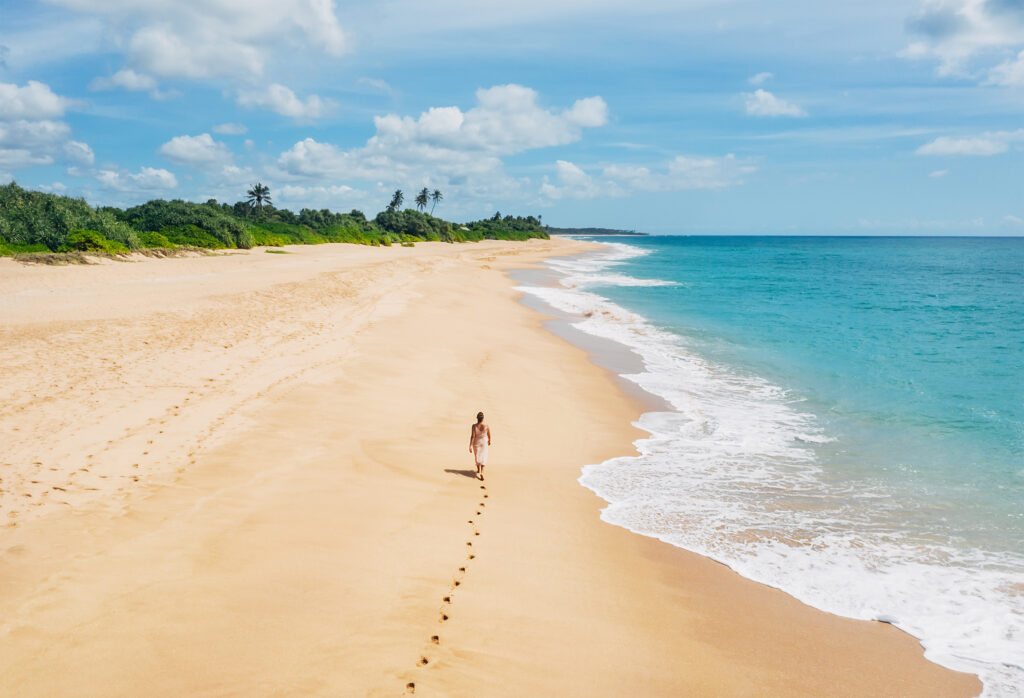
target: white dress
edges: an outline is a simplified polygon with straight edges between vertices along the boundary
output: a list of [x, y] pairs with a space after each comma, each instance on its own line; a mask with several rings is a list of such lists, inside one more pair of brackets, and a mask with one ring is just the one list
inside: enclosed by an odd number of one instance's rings
[[486, 427], [479, 429], [474, 425], [473, 451], [476, 465], [486, 465], [488, 452], [488, 444], [487, 431]]

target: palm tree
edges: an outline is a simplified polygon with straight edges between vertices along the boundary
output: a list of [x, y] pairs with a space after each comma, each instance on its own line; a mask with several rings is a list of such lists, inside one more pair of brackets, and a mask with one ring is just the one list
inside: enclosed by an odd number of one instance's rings
[[247, 203], [252, 207], [258, 208], [262, 214], [264, 203], [271, 204], [271, 197], [269, 187], [258, 182], [247, 191]]
[[418, 194], [415, 199], [416, 208], [423, 211], [427, 205], [429, 200], [429, 191], [425, 186]]
[[394, 192], [392, 199], [388, 207], [389, 210], [393, 211], [397, 211], [401, 206], [404, 200], [403, 192], [399, 189]]
[[430, 196], [432, 200], [431, 215], [432, 215], [437, 204], [440, 201], [444, 198], [442, 192], [438, 189], [434, 189]]

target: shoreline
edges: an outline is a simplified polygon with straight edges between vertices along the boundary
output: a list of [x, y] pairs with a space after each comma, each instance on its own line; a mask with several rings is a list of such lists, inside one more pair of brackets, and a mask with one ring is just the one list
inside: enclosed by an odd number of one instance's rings
[[[27, 307], [3, 332], [39, 361], [44, 343], [87, 360], [87, 347], [115, 352], [97, 357], [126, 371], [136, 336], [163, 341], [139, 362], [156, 375], [166, 351], [182, 350], [198, 384], [215, 377], [209, 391], [121, 374], [117, 386], [94, 383], [78, 419], [89, 421], [72, 440], [40, 458], [41, 472], [79, 458], [98, 494], [1, 532], [0, 554], [11, 576], [0, 595], [0, 683], [25, 696], [76, 690], [76, 695], [179, 695], [183, 693], [398, 695], [411, 682], [417, 695], [595, 695], [704, 693], [722, 695], [975, 695], [978, 680], [928, 663], [915, 639], [893, 627], [829, 616], [706, 558], [600, 521], [603, 500], [577, 483], [581, 465], [632, 453], [633, 422], [644, 408], [580, 350], [545, 330], [545, 317], [521, 304], [507, 271], [581, 246], [557, 241], [387, 250], [323, 249], [289, 256], [237, 255], [210, 277], [200, 261], [162, 260], [158, 285], [146, 263], [106, 280], [47, 268], [36, 309], [68, 297], [68, 305], [44, 319]], [[139, 403], [136, 394], [174, 393], [151, 407], [159, 419], [114, 442], [91, 463], [77, 449]], [[469, 477], [464, 428], [479, 404], [496, 436], [484, 491]], [[41, 389], [42, 403], [25, 404], [20, 424], [60, 432]], [[218, 419], [208, 441], [182, 451], [182, 434]], [[114, 478], [142, 483], [116, 496], [100, 488]], [[169, 287], [184, 292], [177, 308], [160, 304]], [[20, 283], [0, 265], [0, 294]], [[57, 398], [68, 390], [56, 374], [47, 376]], [[154, 463], [131, 467], [144, 450]], [[11, 389], [31, 389], [26, 376]]]

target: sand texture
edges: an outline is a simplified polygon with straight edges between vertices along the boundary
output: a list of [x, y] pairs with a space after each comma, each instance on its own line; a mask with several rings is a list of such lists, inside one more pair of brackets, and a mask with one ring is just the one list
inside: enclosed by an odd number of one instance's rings
[[[531, 696], [969, 696], [981, 690], [977, 679], [926, 662], [916, 640], [887, 625], [841, 619], [804, 606], [781, 592], [744, 580], [721, 565], [599, 521], [600, 500], [575, 482], [581, 466], [631, 452], [641, 406], [579, 350], [544, 330], [541, 316], [517, 302], [514, 286], [502, 270], [585, 249], [585, 243], [557, 240], [384, 248], [331, 245], [289, 248], [286, 256], [255, 250], [224, 255], [54, 268], [0, 261], [0, 431], [0, 696]], [[494, 435], [484, 484], [474, 479], [468, 427], [479, 409], [485, 412]]]

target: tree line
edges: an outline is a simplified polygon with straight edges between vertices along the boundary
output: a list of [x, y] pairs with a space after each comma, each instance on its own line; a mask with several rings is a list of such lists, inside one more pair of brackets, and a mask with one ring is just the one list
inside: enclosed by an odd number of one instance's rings
[[460, 242], [487, 239], [521, 240], [548, 237], [539, 217], [500, 216], [458, 224], [431, 215], [444, 196], [440, 190], [423, 188], [414, 199], [417, 209], [402, 209], [404, 194], [398, 189], [385, 209], [369, 220], [359, 209], [343, 213], [322, 209], [302, 208], [298, 213], [274, 206], [270, 188], [259, 182], [248, 189], [245, 198], [231, 205], [211, 199], [203, 203], [158, 199], [127, 208], [94, 207], [80, 199], [24, 189], [14, 183], [0, 186], [0, 255], [37, 252], [88, 251], [118, 253], [147, 248], [175, 249], [192, 247], [214, 249], [344, 242], [373, 245], [410, 244], [420, 241]]

